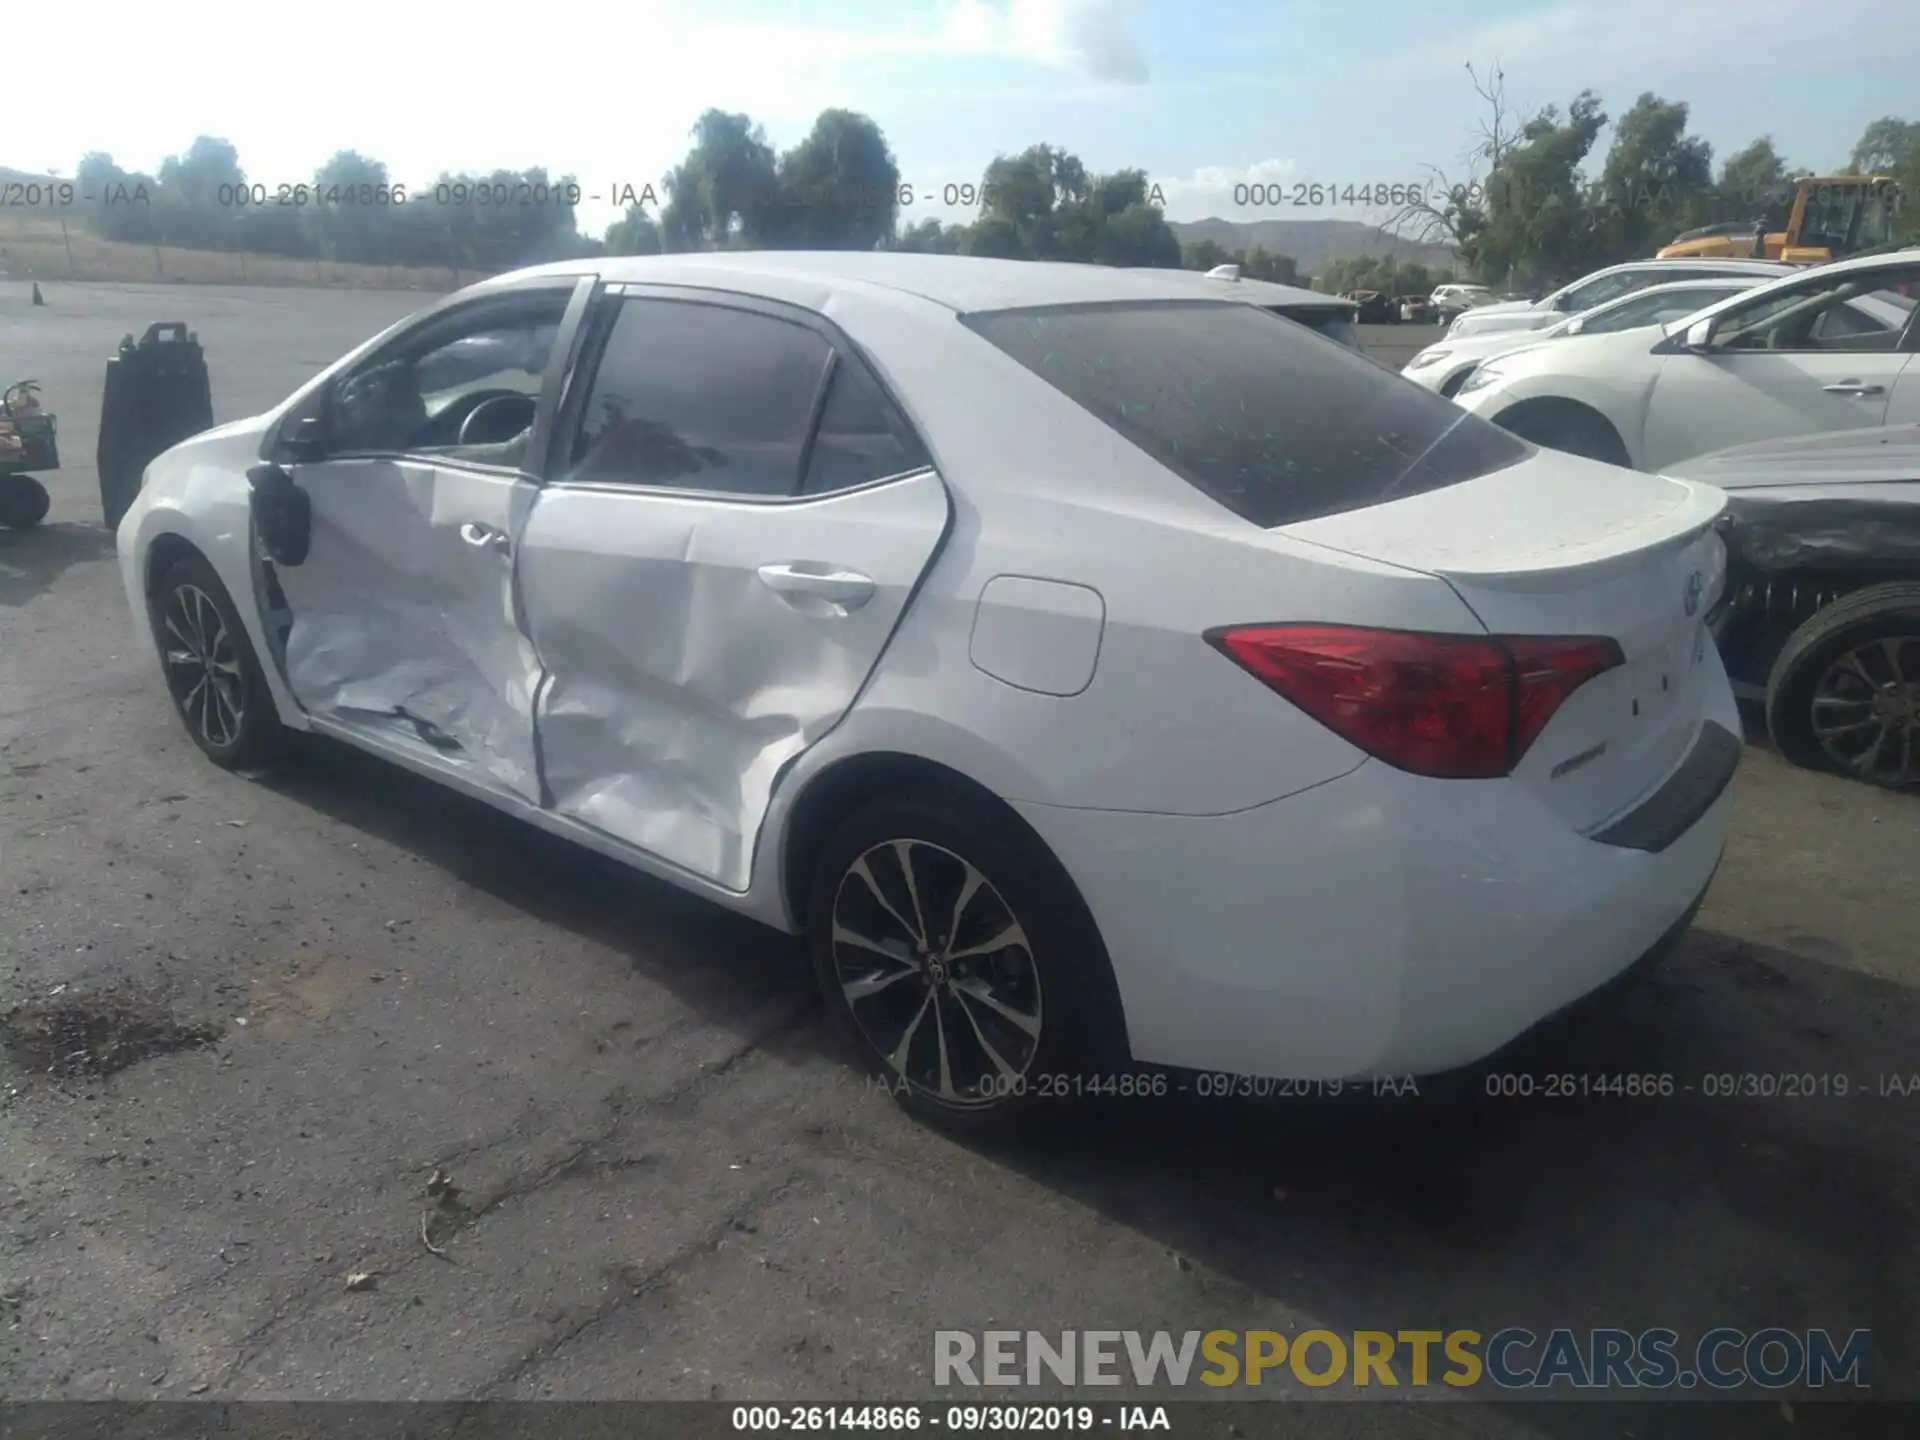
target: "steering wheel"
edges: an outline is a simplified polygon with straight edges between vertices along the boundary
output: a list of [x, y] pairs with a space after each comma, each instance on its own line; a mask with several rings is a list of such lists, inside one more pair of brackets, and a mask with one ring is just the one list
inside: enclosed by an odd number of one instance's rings
[[532, 424], [537, 408], [536, 402], [531, 397], [515, 392], [500, 392], [487, 395], [472, 406], [460, 424], [457, 441], [461, 446], [504, 443], [520, 435]]

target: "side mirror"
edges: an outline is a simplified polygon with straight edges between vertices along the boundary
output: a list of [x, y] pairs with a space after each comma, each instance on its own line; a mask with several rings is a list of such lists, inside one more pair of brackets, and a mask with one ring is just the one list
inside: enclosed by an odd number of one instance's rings
[[1689, 327], [1686, 333], [1684, 342], [1689, 351], [1704, 352], [1710, 348], [1714, 333], [1714, 323], [1710, 320], [1703, 320]]
[[1575, 318], [1567, 322], [1564, 333], [1570, 336], [1580, 334], [1584, 330], [1586, 321], [1582, 318]]
[[279, 446], [291, 464], [309, 463], [324, 457], [328, 450], [330, 439], [330, 428], [325, 409], [319, 412], [301, 417], [281, 438]]

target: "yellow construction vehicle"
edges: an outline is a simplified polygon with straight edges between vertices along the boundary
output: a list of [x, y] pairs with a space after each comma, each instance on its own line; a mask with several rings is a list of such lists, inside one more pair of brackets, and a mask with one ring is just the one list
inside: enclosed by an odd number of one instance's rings
[[1770, 231], [1767, 217], [1686, 231], [1657, 253], [1657, 258], [1762, 258], [1813, 265], [1892, 244], [1902, 197], [1900, 186], [1892, 177], [1877, 175], [1796, 176], [1786, 211], [1784, 229]]

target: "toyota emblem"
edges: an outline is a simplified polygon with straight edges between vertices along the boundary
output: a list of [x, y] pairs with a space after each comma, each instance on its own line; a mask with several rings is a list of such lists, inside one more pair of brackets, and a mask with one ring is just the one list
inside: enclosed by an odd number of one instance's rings
[[1704, 580], [1702, 574], [1696, 570], [1690, 574], [1684, 590], [1683, 600], [1684, 612], [1687, 617], [1694, 617], [1699, 609], [1704, 589]]

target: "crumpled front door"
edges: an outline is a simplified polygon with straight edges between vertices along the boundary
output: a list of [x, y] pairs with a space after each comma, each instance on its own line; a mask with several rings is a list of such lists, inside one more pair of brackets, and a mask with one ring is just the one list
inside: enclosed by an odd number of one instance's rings
[[518, 626], [513, 598], [514, 547], [537, 488], [514, 475], [415, 460], [354, 458], [297, 466], [292, 474], [311, 505], [311, 544], [302, 564], [273, 567], [293, 618], [283, 661], [288, 686], [305, 710], [388, 745], [425, 750], [469, 773], [476, 782], [539, 804], [541, 797], [531, 711], [540, 676], [538, 657]]

